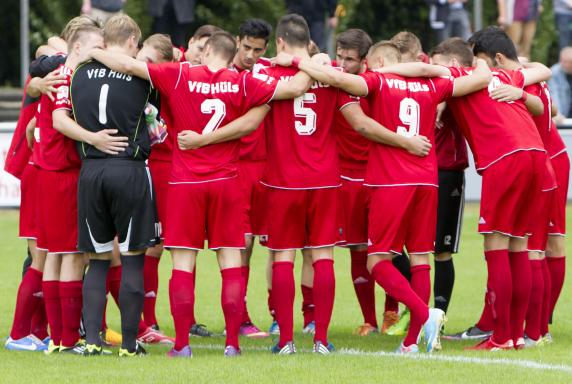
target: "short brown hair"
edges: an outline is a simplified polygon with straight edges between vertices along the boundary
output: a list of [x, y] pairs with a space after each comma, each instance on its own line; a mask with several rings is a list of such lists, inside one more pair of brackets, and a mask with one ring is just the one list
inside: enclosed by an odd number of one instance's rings
[[398, 47], [390, 40], [384, 40], [378, 42], [371, 46], [368, 55], [372, 55], [379, 52], [383, 57], [385, 59], [394, 63], [399, 63], [401, 60], [401, 54]]
[[207, 47], [211, 47], [213, 53], [225, 59], [230, 63], [235, 55], [237, 47], [236, 46], [236, 40], [234, 36], [229, 33], [224, 31], [214, 33], [206, 42], [205, 45], [205, 51]]
[[308, 25], [305, 19], [301, 16], [297, 14], [288, 14], [279, 19], [276, 29], [276, 38], [281, 38], [290, 46], [301, 48], [308, 48], [310, 41], [310, 33]]
[[222, 29], [213, 25], [205, 24], [207, 25], [203, 25], [196, 30], [192, 37], [194, 39], [201, 39], [205, 37], [210, 37], [215, 33], [223, 31]]
[[372, 40], [368, 34], [364, 31], [360, 29], [349, 29], [338, 35], [336, 42], [336, 47], [342, 49], [354, 49], [358, 51], [358, 54], [361, 59], [365, 58], [368, 53], [370, 48], [372, 45]]
[[310, 40], [309, 46], [308, 47], [308, 51], [310, 56], [313, 56], [320, 53], [320, 49], [317, 45], [313, 40]]
[[141, 30], [135, 21], [130, 17], [124, 14], [119, 14], [110, 18], [106, 23], [104, 27], [104, 40], [106, 45], [115, 45], [122, 46], [128, 41], [131, 36], [135, 36], [135, 43], [138, 43], [141, 38]]
[[147, 45], [157, 50], [164, 60], [170, 62], [174, 61], [173, 51], [173, 47], [171, 39], [169, 35], [163, 34], [153, 34], [144, 41], [143, 45]]
[[456, 58], [462, 66], [472, 66], [474, 56], [470, 44], [462, 39], [457, 37], [453, 37], [442, 42], [433, 49], [430, 56], [438, 55], [438, 54], [452, 58]]
[[417, 59], [418, 53], [422, 52], [422, 48], [421, 43], [419, 39], [416, 35], [411, 32], [407, 31], [402, 31], [393, 36], [390, 41], [398, 48], [402, 56], [408, 56], [412, 59]]

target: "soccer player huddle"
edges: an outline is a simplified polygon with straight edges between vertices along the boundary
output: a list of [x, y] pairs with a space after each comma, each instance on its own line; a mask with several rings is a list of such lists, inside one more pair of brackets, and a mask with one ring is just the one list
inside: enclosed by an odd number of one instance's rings
[[[374, 43], [363, 30], [350, 29], [337, 36], [335, 61], [317, 51], [302, 15], [283, 15], [275, 29], [277, 57], [263, 58], [273, 28], [260, 19], [245, 20], [236, 36], [208, 24], [197, 29], [185, 52], [173, 47], [167, 35], [152, 35], [140, 44], [141, 30], [128, 15], [113, 16], [103, 27], [84, 15], [71, 20], [61, 35], [40, 48], [30, 68], [30, 78], [6, 168], [21, 180], [20, 237], [27, 238], [31, 259], [19, 289], [12, 329], [5, 348], [91, 356], [111, 353], [104, 347], [120, 344], [119, 357], [145, 355], [143, 344], [171, 344], [168, 357], [192, 357], [189, 334], [208, 337], [212, 333], [194, 319], [196, 259], [206, 240], [216, 254], [222, 277], [221, 304], [225, 322], [225, 357], [240, 356], [239, 336], [258, 337], [279, 336], [271, 352], [294, 355], [294, 261], [298, 249], [302, 251], [303, 332], [314, 335], [314, 353], [329, 354], [336, 350], [327, 336], [335, 298], [334, 246], [347, 247], [351, 255], [351, 276], [365, 323], [355, 331], [360, 337], [379, 332], [405, 336], [396, 353], [418, 353], [422, 338], [426, 352], [438, 350], [455, 279], [452, 255], [458, 251], [464, 199], [464, 169], [469, 167], [465, 139], [473, 152], [477, 170], [483, 179], [479, 231], [483, 236], [488, 276], [483, 313], [477, 325], [449, 338], [480, 340], [474, 350], [497, 350], [532, 347], [551, 340], [548, 326], [564, 281], [565, 210], [570, 163], [564, 144], [551, 118], [556, 113], [545, 82], [552, 73], [539, 63], [521, 63], [507, 34], [496, 27], [476, 32], [468, 42], [453, 37], [433, 49], [430, 65], [417, 36], [403, 31], [389, 40]], [[267, 249], [268, 309], [274, 320], [268, 334], [255, 326], [248, 315], [246, 295], [255, 236]], [[166, 248], [173, 258], [169, 295], [176, 336], [170, 339], [160, 331], [155, 314], [159, 259]], [[108, 328], [105, 319], [108, 292], [115, 299], [121, 313], [121, 335]], [[382, 326], [378, 326], [374, 293], [376, 282], [386, 291]], [[434, 308], [428, 308], [431, 294], [430, 257], [435, 254]]]

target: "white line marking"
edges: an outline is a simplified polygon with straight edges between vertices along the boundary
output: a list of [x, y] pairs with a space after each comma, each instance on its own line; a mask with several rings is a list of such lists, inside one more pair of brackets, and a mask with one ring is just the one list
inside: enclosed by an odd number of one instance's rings
[[[415, 355], [403, 355], [390, 352], [379, 351], [373, 352], [356, 349], [351, 349], [343, 348], [334, 353], [337, 355], [354, 356], [385, 357], [392, 358], [404, 358], [416, 360], [450, 362], [466, 364], [487, 365], [500, 365], [544, 371], [550, 371], [563, 372], [572, 375], [572, 366], [561, 364], [550, 364], [542, 363], [531, 360], [500, 358], [488, 358], [434, 354], [426, 354], [422, 353]], [[224, 351], [224, 345], [208, 344], [195, 344], [190, 346], [197, 350], [217, 350]], [[242, 351], [260, 351], [270, 353], [270, 348], [262, 347], [242, 347]], [[307, 353], [311, 353], [311, 350], [302, 349], [298, 349], [299, 352]]]

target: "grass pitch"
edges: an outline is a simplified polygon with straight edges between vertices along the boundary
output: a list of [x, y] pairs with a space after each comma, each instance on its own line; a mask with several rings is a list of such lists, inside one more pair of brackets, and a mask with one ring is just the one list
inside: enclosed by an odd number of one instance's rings
[[[568, 280], [557, 307], [551, 331], [555, 341], [552, 345], [529, 350], [494, 353], [466, 352], [462, 348], [473, 343], [443, 341], [443, 351], [430, 355], [424, 354], [411, 358], [391, 354], [402, 338], [379, 335], [361, 338], [351, 334], [362, 320], [351, 282], [348, 250], [337, 249], [335, 263], [337, 283], [335, 308], [330, 329], [330, 339], [340, 351], [332, 356], [315, 356], [311, 354], [312, 338], [301, 333], [301, 296], [298, 287], [295, 308], [295, 339], [299, 352], [296, 356], [273, 356], [268, 352], [273, 340], [242, 340], [243, 356], [236, 359], [223, 359], [224, 338], [191, 339], [194, 357], [188, 360], [166, 359], [167, 347], [149, 347], [150, 356], [133, 359], [120, 359], [115, 356], [96, 358], [85, 358], [70, 356], [45, 356], [39, 353], [13, 352], [0, 348], [0, 383], [205, 383], [231, 382], [270, 383], [334, 382], [369, 383], [376, 382], [405, 383], [475, 383], [518, 382], [572, 383], [572, 294]], [[467, 204], [460, 253], [455, 257], [456, 281], [452, 302], [448, 315], [447, 332], [462, 330], [476, 321], [481, 312], [486, 278], [486, 270], [482, 252], [482, 239], [476, 232], [479, 207], [475, 204]], [[7, 336], [10, 328], [26, 245], [25, 241], [17, 239], [18, 211], [0, 211], [0, 252], [3, 261], [0, 273], [0, 335]], [[220, 275], [213, 252], [206, 251], [199, 255], [196, 294], [196, 318], [214, 331], [222, 332], [224, 325], [220, 304]], [[265, 249], [257, 247], [253, 256], [248, 298], [249, 310], [254, 322], [263, 329], [267, 329], [271, 321], [266, 309]], [[167, 290], [171, 263], [167, 253], [160, 265], [160, 283], [157, 311], [160, 325], [167, 334], [174, 335]], [[108, 307], [108, 325], [115, 330], [119, 329], [118, 311], [112, 301]], [[378, 287], [377, 292], [378, 316], [382, 315], [384, 295]], [[300, 275], [301, 259], [296, 264], [297, 283]], [[568, 240], [568, 252], [572, 252], [572, 242]]]

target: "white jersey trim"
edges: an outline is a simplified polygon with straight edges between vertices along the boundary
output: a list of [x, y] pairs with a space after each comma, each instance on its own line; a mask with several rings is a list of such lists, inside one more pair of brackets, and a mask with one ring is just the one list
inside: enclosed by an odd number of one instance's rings
[[362, 183], [366, 180], [363, 178], [358, 178], [360, 179], [352, 178], [351, 178], [347, 176], [341, 175], [340, 177], [345, 180], [353, 182], [360, 182]]
[[394, 184], [369, 184], [364, 182], [364, 186], [371, 187], [390, 187], [411, 186], [427, 186], [439, 188], [437, 184], [429, 183], [414, 183]]
[[545, 152], [546, 154], [546, 150], [543, 148], [538, 148], [532, 147], [534, 148], [518, 149], [505, 154], [486, 165], [487, 166], [476, 168], [477, 171], [482, 171], [488, 168], [506, 157], [518, 152], [523, 151], [536, 151]]
[[294, 188], [286, 187], [276, 186], [268, 184], [262, 181], [260, 181], [261, 184], [267, 187], [272, 188], [286, 190], [309, 190], [322, 189], [333, 188], [337, 188], [341, 187], [341, 183], [333, 186], [329, 186], [311, 187], [306, 187], [298, 188], [292, 187]]
[[188, 184], [200, 184], [218, 181], [226, 180], [235, 178], [238, 176], [233, 176], [231, 177], [221, 178], [208, 180], [204, 181], [200, 181], [192, 182], [191, 181], [185, 182], [173, 182], [171, 181], [167, 183], [171, 185]]
[[550, 155], [550, 159], [553, 159], [558, 156], [562, 154], [567, 152], [567, 148], [566, 147], [562, 149], [562, 150], [551, 156]]

